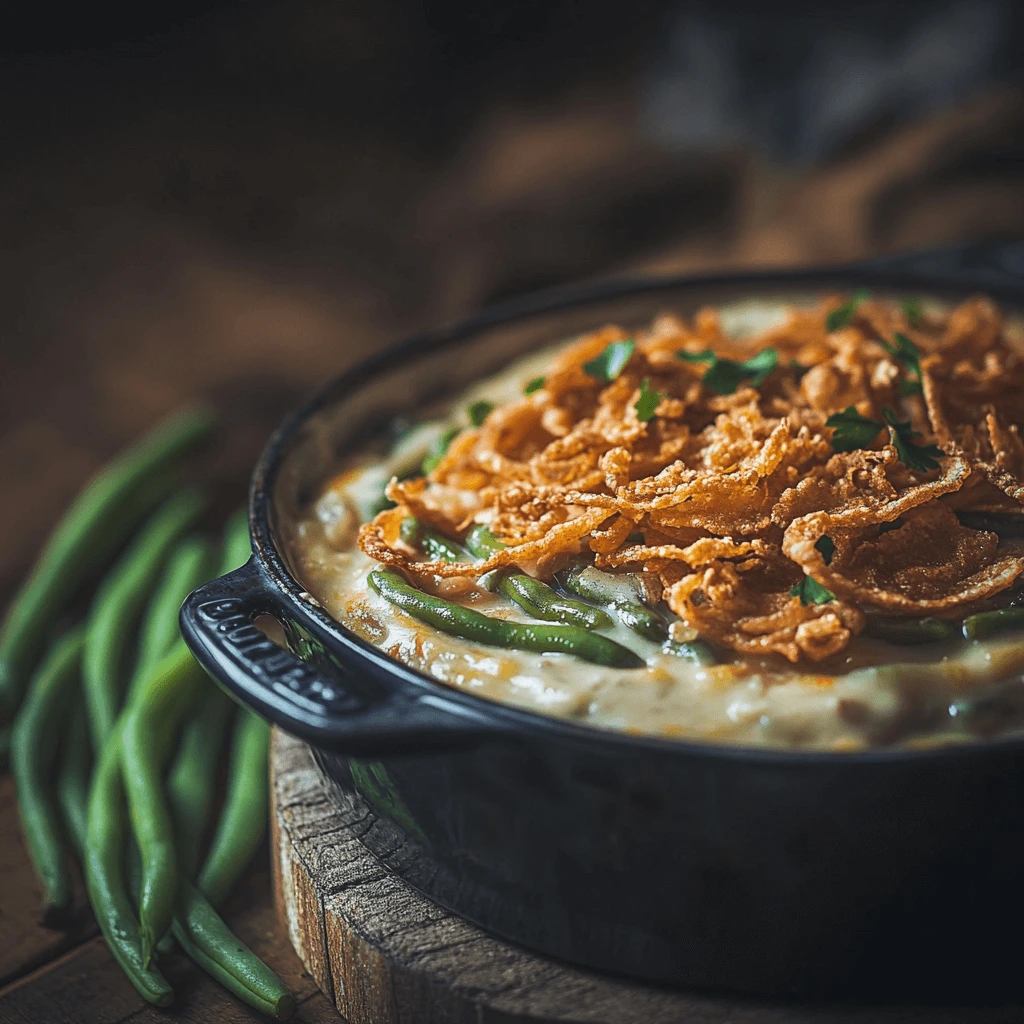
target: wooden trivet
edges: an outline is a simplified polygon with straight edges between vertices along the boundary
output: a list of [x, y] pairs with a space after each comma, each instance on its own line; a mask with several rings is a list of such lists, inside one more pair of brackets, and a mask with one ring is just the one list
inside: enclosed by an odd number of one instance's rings
[[1007, 1024], [1007, 1009], [857, 1008], [770, 1004], [681, 992], [611, 978], [548, 959], [499, 940], [440, 907], [385, 868], [355, 837], [360, 826], [365, 829], [369, 809], [357, 802], [343, 807], [324, 785], [307, 745], [276, 730], [271, 753], [271, 822], [275, 898], [293, 946], [321, 989], [351, 1024], [437, 1024], [530, 1021], [672, 1024]]

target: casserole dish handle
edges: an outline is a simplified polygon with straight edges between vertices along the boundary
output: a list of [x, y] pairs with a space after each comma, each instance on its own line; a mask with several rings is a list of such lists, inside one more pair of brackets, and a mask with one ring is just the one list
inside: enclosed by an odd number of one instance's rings
[[[190, 650], [207, 672], [235, 698], [277, 725], [319, 747], [346, 754], [374, 756], [475, 744], [487, 736], [503, 735], [505, 731], [442, 695], [419, 691], [392, 671], [355, 673], [338, 663], [311, 633], [282, 610], [254, 558], [243, 567], [195, 589], [184, 602], [180, 615], [181, 632]], [[269, 615], [284, 625], [290, 649], [277, 645], [253, 623], [261, 615]]]

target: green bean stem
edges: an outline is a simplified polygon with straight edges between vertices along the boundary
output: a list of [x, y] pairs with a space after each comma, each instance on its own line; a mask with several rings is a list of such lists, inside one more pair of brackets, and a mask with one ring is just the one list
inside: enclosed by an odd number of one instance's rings
[[17, 788], [19, 811], [33, 866], [44, 888], [44, 923], [55, 924], [66, 913], [71, 903], [71, 885], [58, 805], [48, 780], [56, 757], [59, 735], [66, 711], [71, 704], [68, 696], [76, 682], [82, 654], [83, 632], [77, 627], [59, 639], [45, 658], [30, 683], [24, 703], [15, 721], [12, 739], [12, 766]]
[[19, 703], [23, 687], [48, 635], [78, 586], [119, 547], [125, 534], [166, 494], [176, 463], [210, 433], [213, 419], [205, 410], [191, 408], [170, 417], [98, 473], [82, 491], [52, 533], [29, 576], [13, 600], [0, 633], [0, 711], [11, 715]]
[[83, 684], [86, 696], [94, 747], [101, 750], [112, 731], [120, 702], [119, 681], [123, 652], [131, 629], [140, 614], [170, 549], [180, 535], [201, 513], [205, 503], [196, 492], [185, 490], [170, 498], [150, 519], [102, 582], [89, 614], [83, 658]]
[[591, 566], [575, 568], [559, 574], [558, 579], [566, 589], [584, 598], [610, 607], [623, 624], [646, 639], [661, 642], [667, 638], [667, 628], [662, 617], [645, 605], [640, 594], [640, 588], [626, 575], [619, 576], [603, 572]]
[[896, 644], [905, 645], [913, 645], [951, 640], [960, 634], [958, 624], [930, 617], [919, 619], [903, 619], [869, 615], [864, 635]]
[[162, 785], [164, 771], [180, 726], [197, 698], [207, 677], [181, 640], [154, 668], [127, 714], [120, 736], [122, 774], [135, 834], [141, 857], [142, 874], [139, 907], [144, 963], [148, 963], [152, 951], [169, 927], [173, 913], [177, 876], [176, 853], [171, 816]]
[[593, 663], [623, 668], [641, 667], [644, 663], [635, 653], [603, 636], [575, 626], [539, 626], [495, 619], [417, 590], [394, 570], [372, 570], [368, 578], [373, 589], [382, 597], [418, 619], [441, 631], [487, 645], [543, 653], [560, 653], [571, 654]]
[[86, 841], [91, 763], [91, 749], [84, 703], [80, 696], [70, 708], [70, 720], [65, 731], [63, 748], [56, 783], [56, 796], [63, 815], [67, 835], [79, 859], [83, 858]]
[[[526, 574], [513, 572], [500, 575], [497, 587], [499, 592], [532, 616], [547, 621], [554, 621], [590, 629], [608, 628], [612, 626], [612, 619], [599, 608], [563, 597], [545, 583]], [[477, 524], [470, 531], [467, 537], [467, 548], [478, 558], [485, 559], [505, 546], [485, 525]]]
[[160, 1006], [170, 1005], [174, 992], [160, 971], [150, 965], [149, 953], [141, 939], [139, 924], [124, 884], [123, 865], [125, 810], [121, 782], [120, 745], [116, 731], [103, 750], [94, 773], [90, 794], [85, 862], [85, 876], [91, 904], [97, 921], [111, 951], [133, 985], [146, 1000]]
[[174, 936], [188, 956], [235, 995], [260, 1012], [275, 1019], [286, 1020], [295, 1012], [295, 1000], [283, 982], [233, 934], [201, 892], [185, 880], [180, 887], [177, 912], [172, 925]]
[[979, 613], [967, 617], [963, 623], [963, 634], [970, 639], [983, 639], [1004, 631], [1024, 629], [1024, 608], [1008, 608]]

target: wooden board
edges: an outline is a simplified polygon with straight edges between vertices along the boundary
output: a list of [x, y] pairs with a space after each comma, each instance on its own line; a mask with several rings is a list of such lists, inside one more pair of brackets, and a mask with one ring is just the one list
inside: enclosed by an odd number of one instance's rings
[[440, 907], [385, 869], [357, 840], [370, 812], [357, 798], [345, 807], [327, 792], [306, 744], [277, 732], [272, 746], [272, 850], [277, 900], [295, 949], [318, 985], [351, 1024], [424, 1024], [457, 1022], [542, 1021], [636, 1024], [921, 1024], [998, 1024], [1021, 1019], [1019, 1008], [966, 1009], [847, 1007], [767, 1004], [670, 991], [597, 974], [544, 958], [499, 940]]

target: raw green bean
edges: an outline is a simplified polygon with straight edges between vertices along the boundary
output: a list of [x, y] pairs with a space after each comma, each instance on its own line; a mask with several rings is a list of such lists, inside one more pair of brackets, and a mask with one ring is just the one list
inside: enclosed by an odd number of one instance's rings
[[903, 619], [869, 615], [864, 635], [896, 644], [912, 645], [951, 640], [960, 634], [959, 624], [930, 617], [919, 619]]
[[270, 733], [269, 723], [247, 709], [240, 709], [234, 726], [226, 793], [222, 810], [205, 862], [197, 880], [197, 886], [214, 907], [222, 904], [257, 850], [266, 830], [268, 791], [267, 763]]
[[681, 658], [686, 661], [704, 667], [710, 666], [718, 663], [718, 658], [712, 646], [702, 639], [698, 638], [690, 641], [681, 641], [667, 640], [663, 646], [664, 652]]
[[645, 605], [641, 597], [639, 585], [627, 575], [615, 575], [603, 572], [591, 566], [571, 569], [558, 575], [559, 580], [565, 588], [587, 599], [610, 607], [623, 624], [645, 638], [658, 642], [664, 641], [667, 636], [667, 628], [662, 617]]
[[177, 912], [172, 925], [174, 935], [188, 956], [235, 995], [260, 1012], [275, 1019], [286, 1020], [295, 1012], [295, 1001], [282, 981], [232, 933], [204, 896], [189, 881], [182, 881], [177, 902]]
[[641, 667], [644, 663], [634, 652], [597, 633], [592, 633], [575, 626], [540, 626], [494, 619], [464, 607], [424, 593], [410, 586], [404, 578], [392, 570], [373, 570], [368, 578], [373, 589], [385, 599], [401, 608], [409, 614], [443, 632], [491, 646], [545, 653], [567, 653], [593, 663], [625, 668]]
[[12, 714], [20, 700], [22, 689], [49, 633], [78, 586], [119, 547], [125, 534], [164, 497], [172, 479], [171, 472], [183, 455], [210, 433], [213, 419], [205, 410], [192, 408], [168, 418], [92, 478], [53, 531], [30, 574], [12, 602], [0, 633], [0, 712]]
[[970, 639], [983, 639], [1004, 631], [1024, 629], [1024, 608], [1008, 608], [979, 613], [967, 617], [963, 623], [963, 634]]
[[14, 724], [12, 740], [12, 767], [17, 786], [18, 804], [23, 829], [35, 871], [44, 888], [44, 924], [56, 924], [71, 906], [71, 889], [67, 857], [62, 835], [59, 809], [49, 782], [56, 755], [60, 730], [70, 702], [69, 695], [77, 681], [83, 646], [83, 631], [76, 627], [59, 639], [45, 658], [30, 683], [25, 700]]
[[135, 538], [103, 581], [91, 608], [87, 626], [82, 675], [94, 747], [101, 750], [112, 731], [120, 700], [119, 683], [123, 651], [129, 634], [173, 544], [203, 510], [204, 503], [199, 494], [191, 490], [185, 490], [172, 497], [161, 506]]
[[192, 716], [183, 728], [177, 752], [167, 777], [166, 790], [176, 836], [180, 869], [189, 879], [194, 878], [202, 842], [216, 798], [217, 770], [229, 715], [234, 705], [217, 685], [209, 681]]
[[125, 812], [120, 765], [119, 719], [118, 729], [102, 751], [93, 779], [90, 795], [85, 863], [87, 888], [96, 919], [111, 951], [129, 979], [142, 996], [150, 1002], [162, 1006], [170, 1005], [174, 992], [158, 969], [150, 965], [150, 956], [141, 939], [139, 924], [124, 884], [123, 861]]
[[437, 532], [426, 529], [420, 521], [413, 517], [405, 517], [400, 526], [400, 539], [409, 545], [421, 549], [433, 560], [442, 560], [450, 562], [470, 561], [470, 555], [460, 546]]
[[[563, 597], [546, 584], [524, 573], [511, 572], [499, 575], [497, 590], [533, 617], [548, 621], [554, 621], [590, 629], [608, 628], [612, 626], [612, 620], [604, 611], [587, 604]], [[478, 558], [485, 559], [505, 546], [486, 526], [479, 524], [471, 529], [467, 537], [467, 548]]]
[[171, 817], [162, 785], [164, 771], [180, 726], [200, 693], [207, 678], [183, 642], [179, 640], [172, 649], [156, 666], [127, 710], [120, 734], [122, 774], [142, 866], [139, 914], [142, 936], [143, 963], [148, 965], [153, 949], [168, 929], [173, 915], [177, 877], [176, 854]]
[[224, 537], [219, 569], [219, 574], [224, 575], [245, 564], [251, 556], [252, 551], [248, 525], [248, 519], [247, 510], [243, 507], [235, 511], [225, 524], [223, 532]]
[[208, 569], [210, 556], [209, 545], [199, 537], [187, 537], [178, 543], [167, 562], [159, 583], [154, 590], [144, 613], [140, 630], [133, 679], [141, 682], [153, 667], [180, 636], [178, 616], [182, 604], [190, 592], [209, 577]]
[[83, 859], [87, 833], [87, 827], [91, 752], [85, 708], [80, 696], [70, 708], [70, 719], [65, 734], [56, 784], [57, 799], [62, 811], [68, 837], [79, 859]]

